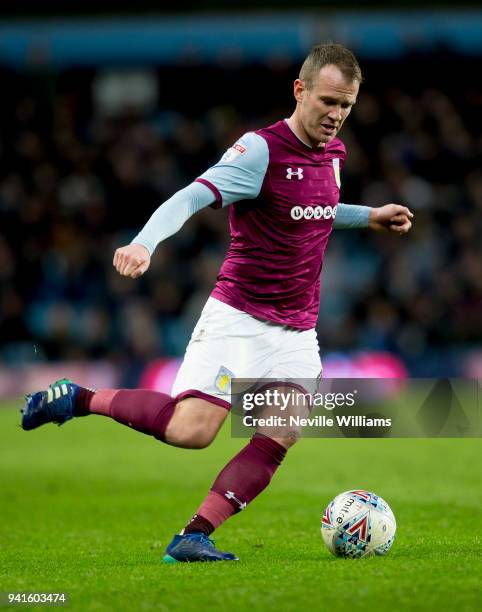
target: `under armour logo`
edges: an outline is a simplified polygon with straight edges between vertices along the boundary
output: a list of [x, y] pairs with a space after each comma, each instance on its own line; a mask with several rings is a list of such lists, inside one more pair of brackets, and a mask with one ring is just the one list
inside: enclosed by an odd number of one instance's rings
[[290, 167], [288, 168], [287, 169], [287, 173], [286, 178], [291, 180], [293, 176], [297, 176], [298, 180], [304, 179], [303, 178], [303, 170], [302, 168], [298, 168], [296, 172]]
[[227, 499], [231, 499], [235, 501], [239, 506], [240, 511], [241, 510], [243, 509], [247, 506], [246, 502], [242, 502], [235, 496], [234, 492], [230, 491], [225, 492], [225, 496]]

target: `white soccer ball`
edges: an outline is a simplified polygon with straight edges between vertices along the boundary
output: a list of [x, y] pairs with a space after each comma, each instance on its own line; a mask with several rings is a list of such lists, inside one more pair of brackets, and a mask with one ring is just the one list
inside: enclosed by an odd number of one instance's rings
[[327, 547], [334, 555], [347, 558], [359, 558], [374, 555], [383, 555], [387, 554], [393, 543], [396, 531], [396, 521], [393, 513], [386, 501], [373, 493], [363, 490], [353, 490], [342, 493], [329, 503], [324, 512], [321, 523], [321, 531], [322, 537]]

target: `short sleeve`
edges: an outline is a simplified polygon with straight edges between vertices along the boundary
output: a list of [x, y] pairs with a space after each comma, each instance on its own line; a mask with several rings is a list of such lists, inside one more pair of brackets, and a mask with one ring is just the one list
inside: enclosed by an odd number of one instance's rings
[[269, 160], [269, 152], [267, 143], [263, 137], [253, 132], [249, 132], [244, 135], [226, 151], [218, 163], [210, 168], [195, 180], [210, 188], [217, 200], [211, 207], [218, 208], [229, 205], [237, 201], [256, 198], [260, 193]]

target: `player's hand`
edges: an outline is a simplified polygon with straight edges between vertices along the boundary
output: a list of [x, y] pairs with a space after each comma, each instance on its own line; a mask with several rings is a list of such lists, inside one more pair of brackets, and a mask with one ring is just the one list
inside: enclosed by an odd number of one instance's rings
[[369, 216], [369, 220], [368, 227], [375, 231], [391, 231], [400, 235], [406, 234], [411, 229], [413, 214], [407, 207], [391, 203], [380, 207], [371, 209]]
[[134, 243], [123, 247], [118, 248], [115, 252], [113, 260], [113, 264], [116, 269], [121, 275], [133, 278], [137, 278], [146, 272], [150, 264], [150, 255], [147, 249], [142, 245]]

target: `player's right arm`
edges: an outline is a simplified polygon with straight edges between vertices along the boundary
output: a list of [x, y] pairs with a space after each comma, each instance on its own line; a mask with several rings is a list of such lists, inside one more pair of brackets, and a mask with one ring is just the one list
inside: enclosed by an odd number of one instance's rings
[[152, 254], [159, 243], [180, 230], [186, 221], [196, 212], [212, 204], [216, 208], [224, 207], [239, 200], [256, 198], [259, 194], [268, 164], [268, 148], [265, 140], [257, 134], [250, 132], [239, 139], [233, 146], [229, 148], [218, 163], [209, 169], [191, 184], [173, 195], [156, 210], [144, 227], [131, 243], [116, 250], [113, 259], [113, 265], [121, 275], [136, 278], [145, 273], [149, 267]]
[[131, 244], [119, 248], [114, 252], [113, 265], [121, 275], [136, 278], [145, 273], [149, 267], [151, 256], [158, 243], [177, 232], [189, 217], [199, 210], [206, 207], [214, 202], [215, 198], [212, 191], [201, 183], [195, 182], [176, 193], [159, 207], [152, 215], [142, 230], [134, 239]]

